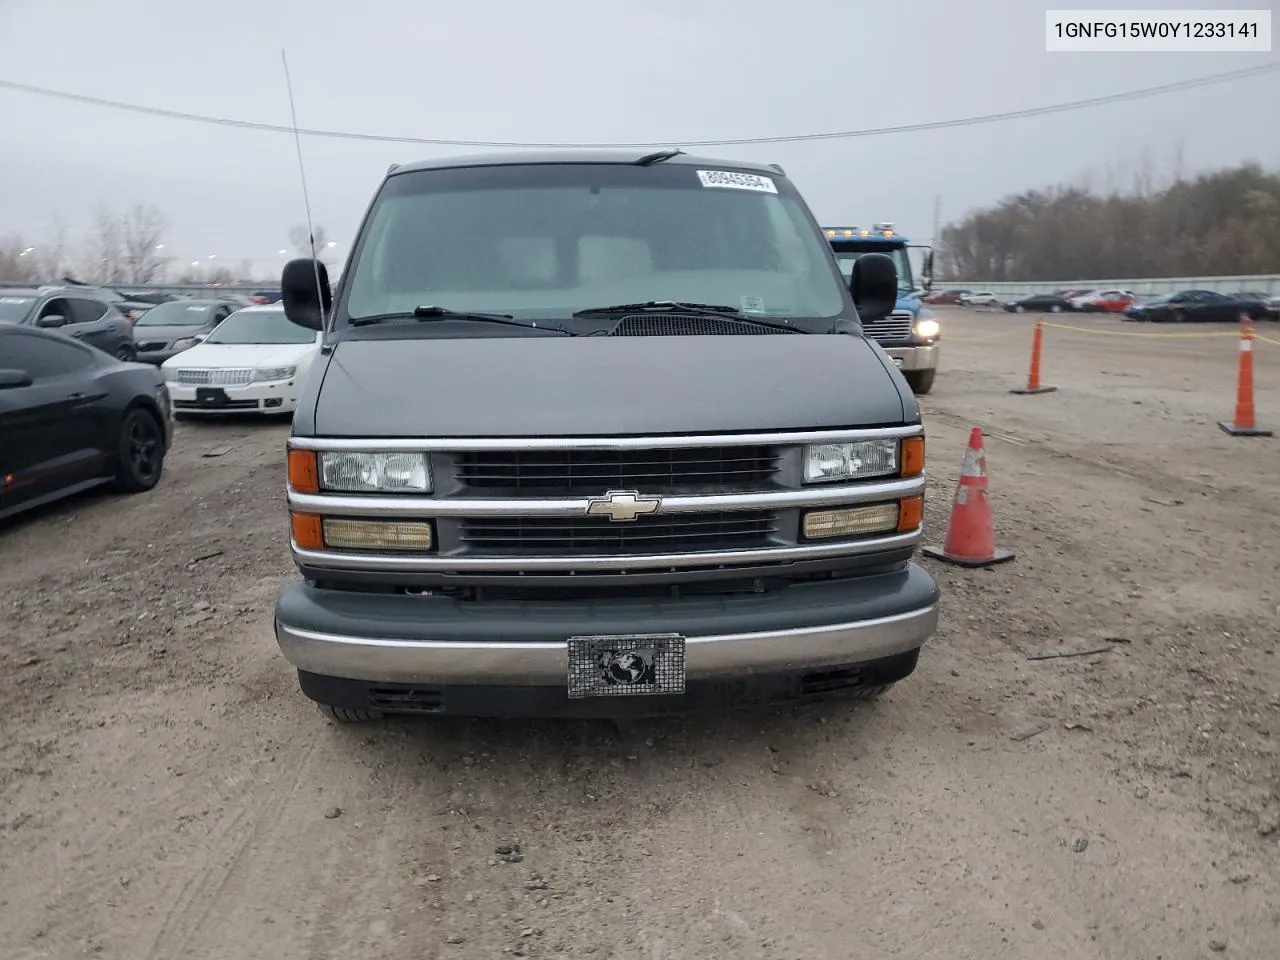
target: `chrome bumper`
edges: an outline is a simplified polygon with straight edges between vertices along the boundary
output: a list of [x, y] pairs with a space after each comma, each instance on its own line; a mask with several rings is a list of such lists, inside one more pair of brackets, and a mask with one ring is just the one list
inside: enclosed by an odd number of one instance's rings
[[936, 369], [939, 364], [940, 343], [928, 345], [892, 347], [884, 348], [886, 352], [900, 369], [904, 371], [911, 371]]
[[[542, 686], [565, 684], [568, 673], [567, 642], [434, 641], [327, 634], [289, 626], [276, 619], [275, 632], [283, 655], [295, 668], [320, 675], [370, 681], [448, 684], [503, 684]], [[686, 639], [685, 664], [689, 680], [787, 672], [870, 661], [921, 648], [935, 630], [939, 615], [936, 604], [921, 609], [872, 620], [751, 633], [691, 636]]]

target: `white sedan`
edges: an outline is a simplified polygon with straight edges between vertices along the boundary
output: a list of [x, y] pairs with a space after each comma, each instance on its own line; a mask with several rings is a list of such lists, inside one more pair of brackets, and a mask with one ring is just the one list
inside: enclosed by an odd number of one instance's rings
[[320, 351], [321, 334], [289, 322], [279, 304], [247, 307], [232, 314], [199, 343], [162, 363], [175, 414], [254, 412], [265, 414], [293, 413], [304, 378]]
[[963, 295], [958, 299], [959, 304], [967, 306], [994, 305], [998, 305], [999, 301], [997, 297], [994, 293], [987, 291], [979, 291]]

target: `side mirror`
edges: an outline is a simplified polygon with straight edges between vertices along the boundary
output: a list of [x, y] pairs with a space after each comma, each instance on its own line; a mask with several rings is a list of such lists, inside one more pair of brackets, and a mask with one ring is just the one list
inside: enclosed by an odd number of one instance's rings
[[300, 326], [317, 331], [323, 330], [325, 318], [332, 307], [332, 296], [327, 269], [322, 262], [309, 258], [300, 258], [289, 261], [283, 268], [281, 282], [284, 311], [287, 319]]
[[863, 323], [874, 322], [888, 316], [896, 304], [898, 281], [896, 267], [891, 257], [882, 253], [865, 253], [854, 262], [850, 285], [850, 289], [860, 318]]
[[37, 322], [37, 326], [44, 328], [56, 328], [65, 325], [66, 321], [65, 316], [54, 314], [42, 316]]
[[921, 282], [923, 288], [926, 292], [932, 289], [934, 270], [934, 251], [931, 249], [926, 252], [923, 262]]
[[0, 389], [10, 389], [31, 386], [33, 381], [32, 377], [27, 371], [18, 369], [0, 369]]

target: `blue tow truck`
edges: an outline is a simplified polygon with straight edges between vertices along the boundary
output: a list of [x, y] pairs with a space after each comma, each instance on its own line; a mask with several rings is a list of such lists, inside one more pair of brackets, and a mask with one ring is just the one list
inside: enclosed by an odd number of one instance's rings
[[[864, 326], [865, 335], [880, 345], [901, 370], [915, 394], [927, 394], [932, 387], [939, 362], [940, 326], [933, 312], [922, 301], [932, 282], [932, 248], [926, 245], [914, 245], [893, 230], [893, 223], [878, 223], [870, 227], [823, 227], [824, 231], [842, 271], [847, 278], [851, 275], [853, 262], [864, 253], [875, 252], [891, 255], [897, 268], [899, 289], [895, 308], [887, 317]], [[909, 248], [924, 249], [921, 284], [916, 286], [908, 253]]]

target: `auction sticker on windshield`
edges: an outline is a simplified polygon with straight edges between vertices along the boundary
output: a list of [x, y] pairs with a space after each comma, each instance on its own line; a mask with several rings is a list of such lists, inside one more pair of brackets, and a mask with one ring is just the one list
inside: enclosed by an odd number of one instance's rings
[[698, 170], [697, 174], [703, 187], [714, 187], [738, 189], [777, 194], [778, 190], [774, 181], [770, 178], [763, 176], [732, 171], [710, 170]]

